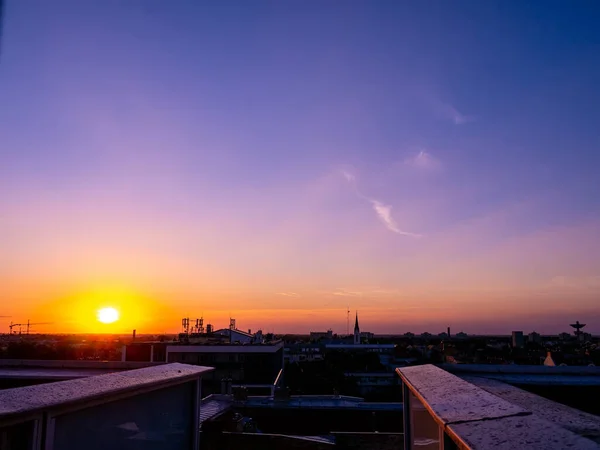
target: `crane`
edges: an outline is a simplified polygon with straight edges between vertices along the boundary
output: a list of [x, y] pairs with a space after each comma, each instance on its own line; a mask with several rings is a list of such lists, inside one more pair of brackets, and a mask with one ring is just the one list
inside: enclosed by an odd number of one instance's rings
[[33, 323], [28, 320], [27, 323], [15, 323], [11, 322], [9, 326], [11, 336], [13, 333], [13, 328], [15, 327], [19, 327], [19, 333], [17, 334], [22, 334], [22, 327], [26, 327], [26, 334], [29, 334], [30, 328], [31, 326], [36, 325], [45, 325], [53, 323], [51, 322], [41, 322]]

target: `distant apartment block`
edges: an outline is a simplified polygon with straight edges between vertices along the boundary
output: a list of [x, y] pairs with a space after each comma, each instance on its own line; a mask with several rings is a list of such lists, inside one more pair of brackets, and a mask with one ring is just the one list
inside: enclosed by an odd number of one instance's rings
[[522, 331], [513, 331], [512, 334], [512, 347], [515, 348], [523, 348], [524, 346], [524, 335]]

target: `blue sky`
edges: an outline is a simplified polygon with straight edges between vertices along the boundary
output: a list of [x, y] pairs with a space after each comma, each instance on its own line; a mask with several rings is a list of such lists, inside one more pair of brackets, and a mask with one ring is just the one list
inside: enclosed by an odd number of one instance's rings
[[[0, 64], [0, 207], [3, 212], [0, 241], [5, 257], [0, 262], [3, 297], [21, 299], [12, 316], [46, 308], [49, 302], [80, 301], [104, 291], [139, 293], [169, 307], [174, 318], [193, 307], [225, 317], [225, 310], [238, 311], [251, 325], [302, 331], [318, 316], [322, 326], [344, 327], [346, 304], [362, 310], [373, 331], [443, 329], [449, 321], [468, 331], [509, 331], [512, 326], [550, 331], [563, 331], [565, 315], [600, 321], [592, 302], [600, 292], [600, 89], [596, 86], [600, 76], [600, 6], [595, 2], [438, 1], [424, 2], [103, 1], [6, 1]], [[57, 316], [56, 323], [76, 329], [77, 317]], [[148, 327], [156, 327], [158, 317], [147, 317]]]

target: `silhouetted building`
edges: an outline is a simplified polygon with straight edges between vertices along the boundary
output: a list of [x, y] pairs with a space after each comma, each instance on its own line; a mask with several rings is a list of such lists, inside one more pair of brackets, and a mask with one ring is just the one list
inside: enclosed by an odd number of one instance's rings
[[333, 338], [333, 334], [332, 330], [329, 330], [325, 332], [310, 332], [310, 339], [313, 340], [322, 340], [320, 339], [332, 340]]
[[188, 364], [213, 367], [216, 369], [203, 379], [203, 387], [205, 394], [218, 392], [221, 379], [226, 378], [231, 379], [233, 384], [254, 385], [271, 385], [283, 367], [284, 359], [284, 345], [282, 341], [276, 341], [263, 344], [217, 344], [195, 345], [169, 345], [166, 349], [166, 361], [170, 363], [177, 362]]
[[522, 331], [513, 331], [512, 334], [512, 347], [515, 348], [522, 348], [524, 345], [524, 335]]
[[542, 339], [540, 334], [534, 331], [528, 335], [528, 339], [530, 343], [542, 344]]

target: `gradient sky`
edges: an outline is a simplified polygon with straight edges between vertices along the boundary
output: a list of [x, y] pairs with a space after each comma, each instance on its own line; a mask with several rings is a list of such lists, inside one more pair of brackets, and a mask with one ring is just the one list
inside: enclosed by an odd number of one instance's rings
[[[600, 4], [595, 1], [218, 1], [85, 1], [7, 0], [0, 53], [0, 316], [0, 326], [25, 320], [54, 322], [37, 331], [178, 331], [181, 316], [203, 317], [218, 327], [232, 314], [240, 327], [287, 333], [333, 328], [336, 333], [346, 331], [346, 307], [359, 310], [362, 329], [380, 333], [440, 332], [447, 326], [470, 333], [561, 332], [577, 319], [588, 324], [587, 331], [600, 332]], [[122, 320], [109, 328], [96, 323], [93, 315], [99, 306], [114, 306], [122, 310]]]

